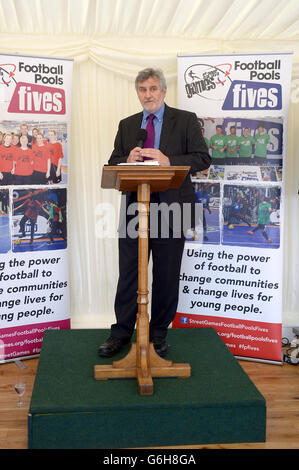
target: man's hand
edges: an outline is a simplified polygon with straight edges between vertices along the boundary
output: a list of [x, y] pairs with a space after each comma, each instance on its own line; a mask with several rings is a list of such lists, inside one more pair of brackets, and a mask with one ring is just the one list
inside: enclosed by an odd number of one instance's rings
[[145, 160], [150, 159], [152, 159], [154, 161], [158, 161], [158, 163], [162, 166], [169, 166], [170, 164], [168, 157], [163, 154], [160, 150], [152, 148], [143, 148], [145, 149], [141, 149], [141, 155], [144, 159], [145, 156]]
[[132, 163], [138, 161], [143, 161], [143, 159], [141, 155], [141, 147], [134, 147], [136, 148], [132, 149], [127, 159], [128, 164], [129, 163]]

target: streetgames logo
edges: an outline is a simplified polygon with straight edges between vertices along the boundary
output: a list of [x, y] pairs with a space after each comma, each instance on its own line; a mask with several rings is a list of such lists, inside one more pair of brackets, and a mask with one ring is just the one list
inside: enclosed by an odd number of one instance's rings
[[185, 86], [186, 93], [188, 98], [192, 98], [196, 95], [202, 98], [214, 101], [222, 101], [224, 100], [231, 83], [230, 74], [232, 68], [232, 64], [227, 63], [221, 64], [215, 66], [206, 64], [194, 64], [187, 68], [184, 74]]
[[14, 77], [16, 69], [16, 65], [14, 64], [0, 64], [0, 85], [4, 85], [8, 87], [13, 79], [14, 83], [15, 81]]

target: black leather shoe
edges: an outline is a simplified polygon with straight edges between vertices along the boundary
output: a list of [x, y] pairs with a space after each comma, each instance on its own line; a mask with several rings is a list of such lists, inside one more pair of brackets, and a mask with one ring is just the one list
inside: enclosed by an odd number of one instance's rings
[[109, 337], [106, 342], [101, 345], [98, 350], [98, 352], [99, 356], [104, 357], [111, 357], [115, 355], [117, 353], [126, 345], [130, 343], [130, 340], [126, 339], [120, 339], [112, 337]]
[[167, 354], [168, 350], [168, 346], [165, 338], [153, 338], [152, 341], [154, 348], [156, 352], [160, 357], [164, 357]]

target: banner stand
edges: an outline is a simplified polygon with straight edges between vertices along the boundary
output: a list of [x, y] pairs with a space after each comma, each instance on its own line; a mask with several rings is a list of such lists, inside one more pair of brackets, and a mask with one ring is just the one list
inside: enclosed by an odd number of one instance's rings
[[286, 150], [292, 62], [292, 53], [266, 53], [207, 55], [178, 55], [178, 104], [180, 108], [196, 113], [212, 162], [209, 170], [191, 174], [197, 200], [203, 209], [203, 217], [187, 234], [181, 269], [180, 293], [176, 316], [172, 326], [178, 328], [213, 327], [233, 354], [240, 359], [282, 364], [282, 273], [284, 236], [285, 171], [288, 156]]
[[235, 355], [234, 357], [239, 360], [242, 360], [250, 362], [254, 362], [270, 364], [275, 365], [282, 366], [283, 364], [283, 360], [279, 361], [274, 361], [255, 358], [248, 357], [242, 356], [237, 356]]
[[67, 231], [67, 202], [71, 105], [71, 95], [73, 59], [7, 54], [2, 53], [0, 59], [0, 241], [0, 363], [38, 357], [43, 339], [44, 332], [49, 329], [70, 329], [69, 275]]

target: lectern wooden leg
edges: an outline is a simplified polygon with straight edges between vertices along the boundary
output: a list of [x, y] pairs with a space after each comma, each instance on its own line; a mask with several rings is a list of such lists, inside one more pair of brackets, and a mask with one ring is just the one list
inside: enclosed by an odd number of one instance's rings
[[153, 382], [152, 377], [177, 377], [186, 378], [191, 376], [191, 369], [189, 364], [173, 364], [172, 361], [165, 360], [157, 354], [152, 343], [149, 343], [149, 317], [147, 312], [148, 300], [148, 222], [150, 191], [150, 185], [146, 183], [139, 183], [138, 188], [139, 235], [138, 283], [138, 297], [137, 301], [138, 305], [137, 326], [137, 342], [132, 344], [131, 349], [125, 358], [121, 360], [112, 362], [112, 365], [98, 365], [94, 366], [94, 378], [97, 380], [105, 380], [111, 378], [127, 378], [136, 377], [138, 382], [138, 390], [141, 395], [153, 395]]

